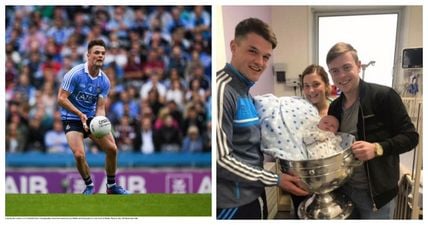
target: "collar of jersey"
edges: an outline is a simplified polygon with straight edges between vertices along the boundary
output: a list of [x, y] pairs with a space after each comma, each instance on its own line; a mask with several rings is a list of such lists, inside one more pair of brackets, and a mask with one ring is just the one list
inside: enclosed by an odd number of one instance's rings
[[254, 85], [256, 83], [248, 79], [243, 75], [234, 67], [229, 63], [226, 64], [226, 65], [240, 80], [244, 82], [246, 86], [250, 87]]
[[87, 73], [88, 76], [92, 79], [96, 79], [97, 77], [102, 75], [101, 72], [101, 70], [99, 70], [99, 72], [97, 76], [95, 77], [93, 77], [89, 74], [88, 63], [87, 61], [84, 66], [84, 70], [86, 74]]

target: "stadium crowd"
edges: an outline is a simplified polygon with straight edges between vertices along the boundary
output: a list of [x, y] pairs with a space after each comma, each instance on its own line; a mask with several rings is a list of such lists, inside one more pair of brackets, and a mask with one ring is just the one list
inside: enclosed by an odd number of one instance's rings
[[[6, 152], [40, 151], [49, 153], [66, 152], [70, 153], [63, 129], [57, 103], [58, 88], [66, 72], [76, 65], [85, 62], [87, 43], [93, 39], [103, 39], [108, 47], [103, 70], [109, 77], [111, 84], [109, 96], [107, 117], [111, 120], [119, 151], [131, 151], [149, 154], [156, 152], [196, 152], [211, 151], [211, 8], [207, 6], [6, 6], [6, 60], [5, 64], [6, 80]], [[87, 138], [87, 150], [93, 153], [101, 151]]]

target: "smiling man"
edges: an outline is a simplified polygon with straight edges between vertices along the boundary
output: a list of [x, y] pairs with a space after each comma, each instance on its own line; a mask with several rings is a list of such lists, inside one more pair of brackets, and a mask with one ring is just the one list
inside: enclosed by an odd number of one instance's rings
[[299, 196], [309, 194], [296, 186], [299, 179], [286, 174], [277, 174], [263, 169], [263, 154], [261, 150], [260, 122], [255, 107], [253, 98], [249, 93], [249, 89], [259, 78], [268, 65], [273, 50], [277, 44], [275, 35], [267, 24], [257, 18], [249, 18], [240, 22], [235, 29], [235, 36], [230, 45], [232, 56], [231, 62], [217, 73], [217, 131], [217, 219], [266, 219], [268, 214], [265, 190], [265, 186], [279, 186], [284, 190]]
[[358, 140], [352, 144], [352, 150], [356, 158], [365, 162], [362, 166], [356, 167], [350, 180], [344, 185], [343, 190], [352, 200], [356, 204], [352, 217], [366, 219], [392, 219], [392, 214], [394, 210], [394, 199], [398, 192], [399, 168], [399, 155], [413, 149], [418, 143], [419, 136], [414, 127], [403, 103], [397, 92], [389, 87], [366, 82], [360, 79], [361, 64], [356, 51], [350, 44], [341, 42], [334, 45], [327, 54], [327, 65], [332, 78], [336, 86], [341, 90], [342, 94], [331, 103], [328, 114], [336, 116], [340, 123], [338, 131], [353, 134]]

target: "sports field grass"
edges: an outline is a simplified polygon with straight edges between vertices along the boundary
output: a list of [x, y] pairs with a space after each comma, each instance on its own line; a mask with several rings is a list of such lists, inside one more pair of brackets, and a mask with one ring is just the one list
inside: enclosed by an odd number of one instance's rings
[[211, 194], [144, 194], [116, 195], [98, 194], [90, 196], [86, 196], [78, 194], [6, 194], [6, 216], [211, 216]]

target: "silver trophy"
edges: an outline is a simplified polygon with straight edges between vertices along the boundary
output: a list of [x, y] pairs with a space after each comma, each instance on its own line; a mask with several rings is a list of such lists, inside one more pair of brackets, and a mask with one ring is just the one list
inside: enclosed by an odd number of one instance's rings
[[345, 183], [353, 172], [354, 167], [361, 165], [362, 161], [356, 160], [351, 150], [351, 145], [355, 139], [351, 134], [339, 133], [342, 138], [341, 146], [343, 150], [331, 156], [325, 158], [309, 160], [302, 160], [296, 161], [280, 159], [281, 168], [283, 171], [301, 178], [301, 187], [313, 194], [304, 200], [299, 206], [297, 210], [298, 216], [303, 219], [345, 219], [350, 215], [353, 209], [353, 203], [346, 195], [332, 192]]

